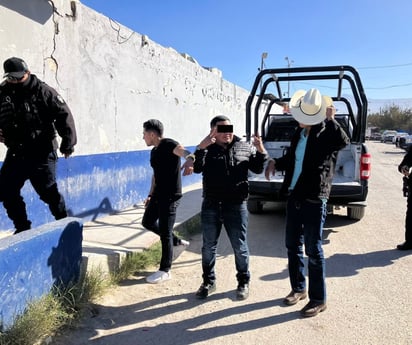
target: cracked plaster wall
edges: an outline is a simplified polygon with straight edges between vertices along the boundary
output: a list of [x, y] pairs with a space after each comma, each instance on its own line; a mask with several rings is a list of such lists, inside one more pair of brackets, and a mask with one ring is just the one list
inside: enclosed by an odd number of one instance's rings
[[[236, 134], [243, 135], [245, 131], [245, 104], [248, 95], [247, 91], [223, 79], [219, 73], [214, 73], [186, 59], [173, 49], [164, 47], [146, 37], [96, 12], [77, 1], [59, 0], [0, 0], [0, 61], [12, 56], [19, 56], [26, 60], [32, 72], [58, 90], [67, 101], [75, 117], [79, 140], [75, 155], [85, 155], [147, 149], [142, 139], [142, 122], [149, 118], [158, 118], [165, 124], [165, 136], [172, 137], [187, 146], [196, 145], [208, 132], [210, 118], [221, 113], [229, 115], [234, 123]], [[0, 150], [0, 158], [5, 155]]]
[[[0, 0], [0, 63], [12, 56], [22, 57], [28, 64], [31, 72], [58, 90], [68, 103], [75, 117], [78, 134], [78, 142], [73, 157], [59, 160], [57, 175], [59, 189], [66, 201], [70, 214], [85, 220], [96, 219], [116, 210], [121, 210], [143, 200], [147, 194], [150, 185], [152, 172], [149, 163], [149, 151], [142, 138], [142, 123], [149, 118], [158, 118], [165, 124], [165, 137], [172, 137], [192, 150], [209, 132], [209, 119], [218, 114], [225, 114], [231, 117], [237, 135], [245, 135], [245, 106], [248, 95], [247, 91], [223, 79], [220, 71], [214, 68], [210, 71], [191, 61], [190, 57], [158, 44], [142, 34], [136, 32], [100, 14], [76, 1], [64, 0]], [[33, 190], [29, 182], [21, 189], [33, 227], [54, 221], [48, 209]], [[0, 232], [13, 227], [4, 210], [0, 207]], [[182, 184], [186, 186], [200, 181], [202, 176], [195, 174], [182, 179]], [[0, 143], [0, 165], [6, 149]]]

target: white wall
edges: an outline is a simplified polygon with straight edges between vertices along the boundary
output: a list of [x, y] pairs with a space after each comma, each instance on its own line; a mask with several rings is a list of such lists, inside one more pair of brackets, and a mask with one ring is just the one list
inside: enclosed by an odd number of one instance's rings
[[[25, 59], [33, 73], [57, 89], [67, 101], [75, 117], [79, 140], [75, 154], [80, 155], [146, 149], [142, 137], [142, 122], [150, 118], [159, 118], [165, 124], [165, 135], [174, 138], [187, 146], [196, 145], [208, 132], [210, 118], [218, 114], [226, 114], [233, 120], [236, 134], [243, 135], [245, 131], [245, 107], [248, 91], [222, 79], [219, 73], [214, 73], [186, 59], [173, 49], [163, 47], [149, 39], [142, 46], [142, 35], [115, 22], [76, 1], [58, 0], [53, 1], [39, 0], [0, 0], [0, 62], [11, 56], [17, 56]], [[0, 161], [4, 155], [4, 148], [0, 148]], [[75, 6], [75, 17], [71, 7]]]

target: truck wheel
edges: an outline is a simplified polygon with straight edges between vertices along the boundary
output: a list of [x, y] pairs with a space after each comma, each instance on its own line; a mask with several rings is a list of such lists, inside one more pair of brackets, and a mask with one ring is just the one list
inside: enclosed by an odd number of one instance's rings
[[247, 204], [247, 208], [249, 212], [253, 214], [257, 214], [262, 213], [263, 209], [263, 203], [259, 201], [252, 201], [248, 200]]
[[347, 214], [348, 218], [355, 220], [360, 220], [364, 217], [365, 213], [365, 207], [347, 207]]

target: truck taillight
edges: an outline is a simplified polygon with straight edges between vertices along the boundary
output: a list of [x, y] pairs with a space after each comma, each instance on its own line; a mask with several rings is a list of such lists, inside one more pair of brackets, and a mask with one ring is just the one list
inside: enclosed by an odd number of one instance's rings
[[365, 153], [361, 155], [360, 174], [361, 179], [369, 179], [371, 171], [371, 156], [369, 153]]

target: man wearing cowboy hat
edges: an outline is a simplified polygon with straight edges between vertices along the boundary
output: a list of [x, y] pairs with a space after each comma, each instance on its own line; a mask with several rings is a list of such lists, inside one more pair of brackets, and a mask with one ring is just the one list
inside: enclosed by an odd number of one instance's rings
[[307, 296], [304, 272], [303, 245], [305, 245], [305, 252], [308, 257], [309, 289], [309, 302], [300, 312], [305, 317], [312, 317], [326, 309], [325, 262], [322, 246], [322, 234], [327, 212], [327, 202], [330, 192], [338, 151], [346, 146], [351, 141], [334, 117], [335, 113], [332, 98], [323, 95], [316, 89], [311, 89], [307, 91], [300, 90], [295, 93], [291, 99], [289, 104], [291, 115], [299, 122], [299, 127], [292, 138], [290, 149], [283, 157], [269, 160], [264, 176], [269, 180], [276, 170], [285, 171], [285, 177], [281, 190], [287, 197], [286, 236], [285, 241], [288, 253], [288, 267], [292, 290], [284, 300], [285, 305], [294, 305]]

